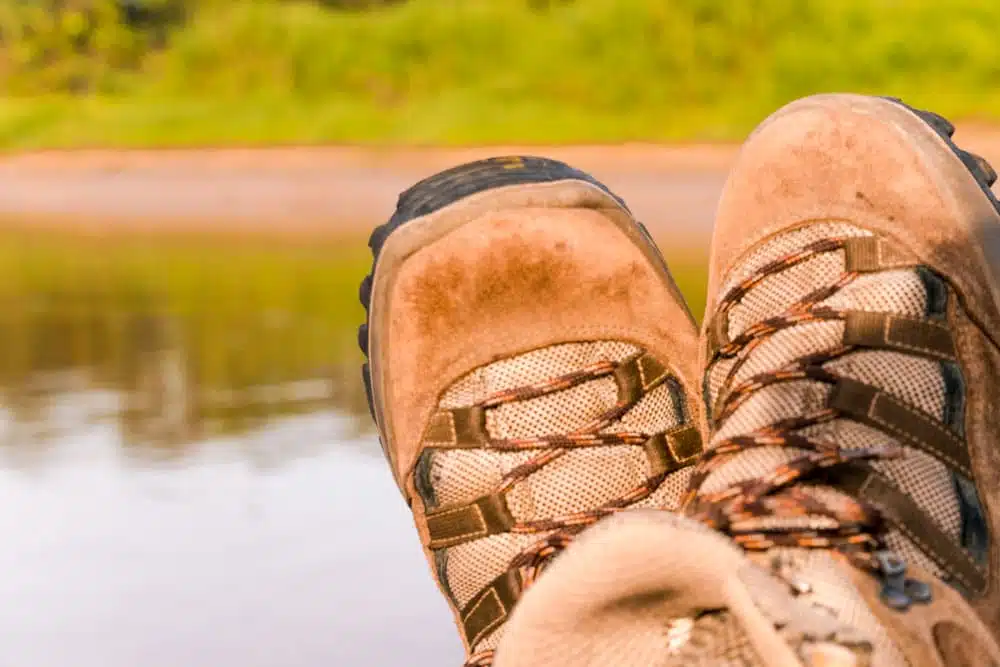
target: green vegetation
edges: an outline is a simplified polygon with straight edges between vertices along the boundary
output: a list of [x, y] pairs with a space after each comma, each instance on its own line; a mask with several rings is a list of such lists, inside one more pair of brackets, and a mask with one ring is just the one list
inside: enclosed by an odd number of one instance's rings
[[[1000, 25], [1000, 4], [973, 0], [764, 0], [755, 3], [701, 0], [410, 0], [376, 8], [347, 10], [325, 3], [285, 0], [157, 0], [145, 21], [130, 20], [122, 10], [78, 10], [72, 19], [12, 13], [11, 6], [31, 3], [0, 1], [0, 85], [11, 93], [0, 100], [0, 147], [97, 146], [343, 142], [446, 144], [509, 142], [607, 142], [625, 140], [722, 140], [738, 138], [779, 104], [815, 91], [848, 90], [895, 95], [958, 119], [1000, 120], [1000, 59], [996, 58], [995, 26]], [[98, 0], [64, 0], [62, 5], [96, 7]]]

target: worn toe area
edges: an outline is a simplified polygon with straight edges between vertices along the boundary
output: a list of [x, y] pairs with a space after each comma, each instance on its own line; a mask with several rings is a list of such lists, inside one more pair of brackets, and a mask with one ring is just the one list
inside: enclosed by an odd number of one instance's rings
[[[405, 478], [417, 457], [422, 424], [426, 424], [442, 390], [469, 371], [497, 359], [562, 342], [593, 340], [627, 340], [666, 360], [692, 364], [694, 360], [678, 351], [693, 349], [695, 330], [666, 273], [652, 261], [644, 248], [623, 231], [608, 212], [583, 209], [525, 208], [489, 212], [459, 227], [413, 254], [397, 269], [386, 289], [387, 299], [382, 341], [385, 399], [392, 416], [389, 426], [397, 476]], [[684, 368], [677, 376], [696, 377], [692, 369]]]

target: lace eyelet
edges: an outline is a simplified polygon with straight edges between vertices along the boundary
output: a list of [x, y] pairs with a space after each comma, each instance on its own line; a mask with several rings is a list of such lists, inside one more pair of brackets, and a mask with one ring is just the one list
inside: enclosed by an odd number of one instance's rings
[[930, 602], [933, 596], [931, 588], [927, 583], [906, 577], [907, 566], [904, 560], [894, 552], [884, 550], [873, 553], [877, 571], [882, 581], [880, 596], [884, 604], [899, 611], [904, 611], [914, 604], [925, 604]]

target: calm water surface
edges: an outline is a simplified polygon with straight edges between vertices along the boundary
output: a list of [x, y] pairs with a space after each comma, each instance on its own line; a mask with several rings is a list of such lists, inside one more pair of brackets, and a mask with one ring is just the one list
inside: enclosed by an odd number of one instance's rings
[[207, 257], [175, 248], [152, 263], [128, 250], [114, 256], [45, 246], [0, 269], [0, 432], [0, 667], [288, 667], [328, 665], [454, 667], [463, 656], [450, 615], [430, 576], [408, 511], [393, 482], [371, 430], [359, 382], [352, 328], [358, 321], [354, 268], [342, 270], [323, 252], [278, 258], [243, 251], [238, 260], [214, 251]]
[[180, 460], [130, 454], [115, 424], [82, 425], [33, 456], [28, 441], [4, 452], [0, 485], [0, 531], [5, 537], [0, 556], [0, 664], [42, 667], [131, 667], [317, 665], [458, 665], [463, 657], [446, 606], [433, 585], [407, 511], [371, 436], [357, 437], [336, 411], [280, 419], [254, 433], [199, 442]]

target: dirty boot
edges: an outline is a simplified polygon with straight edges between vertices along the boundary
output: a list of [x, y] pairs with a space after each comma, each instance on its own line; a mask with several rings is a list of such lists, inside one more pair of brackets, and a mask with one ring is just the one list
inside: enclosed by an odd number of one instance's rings
[[496, 667], [603, 665], [607, 667], [1000, 667], [995, 637], [1000, 625], [997, 546], [1000, 535], [1000, 411], [995, 406], [1000, 389], [1000, 213], [989, 188], [996, 176], [984, 160], [956, 148], [948, 121], [892, 100], [849, 95], [823, 95], [794, 102], [765, 121], [744, 145], [722, 194], [713, 242], [707, 316], [702, 338], [705, 400], [712, 438], [694, 470], [682, 517], [659, 513], [616, 516], [585, 533], [550, 569], [513, 615]]
[[472, 665], [490, 665], [510, 611], [552, 558], [583, 528], [621, 509], [635, 507], [676, 509], [702, 447], [696, 327], [657, 249], [618, 197], [588, 175], [556, 161], [528, 156], [492, 159], [456, 167], [418, 183], [400, 197], [395, 214], [370, 237], [376, 266], [361, 286], [361, 299], [369, 315], [358, 336], [368, 361], [362, 371], [384, 452], [415, 520], [432, 571], [453, 610]]

